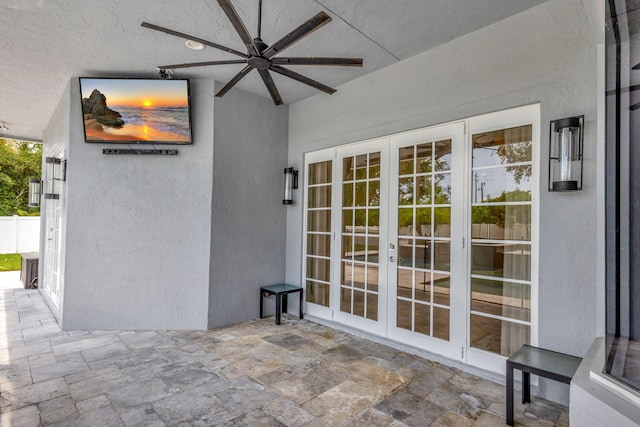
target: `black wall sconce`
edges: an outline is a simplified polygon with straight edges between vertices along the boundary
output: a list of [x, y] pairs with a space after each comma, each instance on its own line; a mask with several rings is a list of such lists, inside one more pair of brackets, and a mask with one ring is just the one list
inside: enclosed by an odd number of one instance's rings
[[549, 191], [558, 192], [564, 192], [582, 190], [583, 164], [583, 137], [584, 115], [551, 121], [550, 125], [549, 168]]
[[288, 205], [293, 205], [293, 190], [298, 188], [298, 171], [293, 168], [294, 167], [284, 168], [285, 179], [284, 194], [283, 204]]
[[57, 181], [66, 181], [66, 167], [67, 161], [59, 158], [51, 157], [45, 157], [45, 176], [46, 182], [39, 179], [30, 179], [29, 186], [28, 207], [40, 207], [40, 199], [41, 195], [45, 199], [60, 199], [59, 189], [56, 184]]

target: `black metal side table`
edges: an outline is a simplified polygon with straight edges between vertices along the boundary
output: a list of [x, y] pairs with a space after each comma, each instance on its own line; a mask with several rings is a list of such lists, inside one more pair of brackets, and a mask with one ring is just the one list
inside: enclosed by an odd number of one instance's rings
[[299, 318], [303, 320], [303, 289], [304, 288], [285, 284], [278, 284], [274, 285], [264, 286], [260, 288], [260, 318], [263, 318], [263, 296], [275, 295], [276, 304], [275, 321], [276, 325], [281, 325], [281, 312], [287, 313], [288, 294], [292, 293], [299, 292], [300, 296]]
[[514, 427], [514, 369], [522, 370], [522, 403], [530, 403], [530, 375], [532, 374], [564, 383], [569, 384], [582, 360], [581, 358], [568, 355], [527, 345], [523, 345], [517, 352], [507, 359], [506, 364], [506, 385], [507, 389], [506, 404], [506, 423]]

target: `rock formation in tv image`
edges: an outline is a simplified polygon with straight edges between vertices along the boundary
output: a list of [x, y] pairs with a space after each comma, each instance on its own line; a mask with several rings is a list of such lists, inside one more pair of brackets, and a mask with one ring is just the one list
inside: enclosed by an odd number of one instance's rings
[[108, 126], [120, 127], [124, 125], [124, 121], [120, 113], [111, 109], [107, 106], [106, 97], [101, 92], [94, 88], [89, 98], [84, 98], [82, 101], [82, 105], [85, 122], [94, 119], [99, 123]]

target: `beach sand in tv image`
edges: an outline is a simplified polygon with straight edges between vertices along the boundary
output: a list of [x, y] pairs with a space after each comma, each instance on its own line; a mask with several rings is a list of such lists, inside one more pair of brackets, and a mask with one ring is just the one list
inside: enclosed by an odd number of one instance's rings
[[187, 80], [100, 79], [82, 78], [80, 80], [86, 142], [106, 142], [131, 141], [165, 143], [191, 143], [190, 131]]

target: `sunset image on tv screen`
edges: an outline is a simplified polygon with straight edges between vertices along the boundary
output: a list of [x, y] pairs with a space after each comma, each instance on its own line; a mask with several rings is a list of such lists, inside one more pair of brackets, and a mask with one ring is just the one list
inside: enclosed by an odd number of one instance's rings
[[180, 144], [191, 143], [188, 90], [188, 80], [104, 79], [80, 78], [80, 85], [86, 142], [136, 142]]

